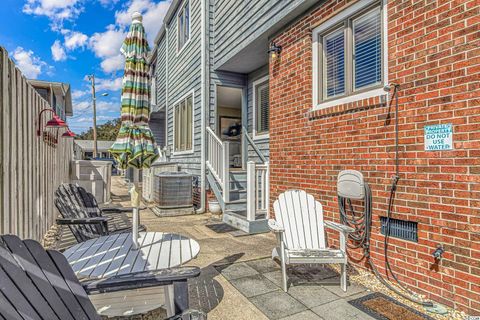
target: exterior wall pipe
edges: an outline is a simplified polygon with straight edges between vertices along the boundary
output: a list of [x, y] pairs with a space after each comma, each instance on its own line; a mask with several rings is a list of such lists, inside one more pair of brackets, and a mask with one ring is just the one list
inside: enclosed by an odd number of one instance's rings
[[208, 87], [206, 78], [207, 74], [206, 70], [207, 66], [206, 43], [206, 0], [201, 0], [201, 70], [201, 175], [200, 186], [201, 192], [201, 196], [200, 207], [195, 211], [198, 213], [204, 213], [206, 210], [206, 161], [205, 139], [206, 116], [205, 114], [206, 110], [206, 106], [208, 95], [207, 91]]

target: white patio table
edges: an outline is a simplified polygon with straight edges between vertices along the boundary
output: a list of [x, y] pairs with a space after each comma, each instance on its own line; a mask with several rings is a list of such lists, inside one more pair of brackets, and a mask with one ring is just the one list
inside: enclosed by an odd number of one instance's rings
[[[176, 267], [183, 265], [197, 256], [200, 249], [199, 244], [194, 240], [177, 234], [157, 232], [140, 232], [138, 240], [139, 248], [134, 248], [131, 233], [114, 234], [93, 239], [80, 243], [66, 250], [64, 254], [79, 278], [99, 279], [128, 273]], [[108, 316], [117, 315], [132, 315], [146, 312], [164, 305], [163, 301], [169, 301], [169, 287], [159, 287], [132, 290], [124, 292], [92, 295], [92, 301], [100, 314]], [[166, 307], [168, 313], [173, 312], [167, 302]]]

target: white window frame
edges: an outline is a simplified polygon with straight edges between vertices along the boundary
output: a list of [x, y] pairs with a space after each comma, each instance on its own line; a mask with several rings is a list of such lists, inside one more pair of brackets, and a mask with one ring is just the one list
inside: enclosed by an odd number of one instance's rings
[[156, 83], [156, 77], [154, 76], [151, 77], [150, 88], [150, 104], [155, 107], [156, 107], [157, 103]]
[[[387, 28], [388, 24], [387, 17], [387, 9], [386, 0], [361, 0], [346, 8], [330, 19], [321, 24], [312, 31], [312, 110], [317, 110], [379, 96], [387, 94], [382, 87], [388, 84], [388, 35]], [[321, 77], [324, 67], [319, 65], [321, 55], [323, 55], [321, 34], [322, 36], [329, 31], [335, 29], [345, 21], [371, 6], [378, 4], [382, 15], [382, 22], [383, 26], [382, 35], [382, 80], [381, 87], [376, 87], [372, 89], [361, 90], [360, 92], [349, 95], [338, 97], [332, 97], [327, 100], [320, 101], [320, 89]], [[353, 81], [353, 78], [348, 80], [346, 75], [345, 82]], [[346, 68], [352, 67], [346, 64]]]
[[[257, 90], [257, 86], [264, 84], [265, 82], [269, 82], [269, 76], [267, 75], [265, 76], [260, 78], [254, 81], [253, 80], [252, 86], [253, 90], [252, 101], [253, 111], [252, 109], [253, 121], [252, 131], [253, 139], [256, 140], [260, 140], [269, 139], [269, 133], [267, 133], [257, 134], [257, 99], [256, 94]], [[270, 104], [269, 102], [269, 106], [270, 108]]]
[[[177, 15], [176, 23], [177, 35], [177, 55], [178, 55], [187, 47], [190, 42], [191, 38], [191, 17], [192, 13], [191, 11], [190, 0], [185, 0], [180, 7], [179, 11]], [[188, 6], [189, 15], [189, 19], [188, 21], [189, 27], [188, 38], [186, 42], [180, 48], [180, 20], [179, 22], [180, 17], [183, 13], [184, 9]]]
[[[173, 136], [172, 145], [172, 155], [177, 156], [175, 155], [180, 155], [193, 154], [194, 152], [194, 139], [195, 135], [194, 131], [195, 127], [195, 103], [194, 90], [192, 90], [184, 95], [174, 103], [172, 108], [173, 120], [173, 131], [172, 138]], [[176, 128], [175, 126], [176, 122], [175, 109], [182, 101], [186, 100], [186, 99], [191, 96], [192, 98], [192, 144], [191, 149], [187, 150], [177, 151], [175, 149], [175, 136]]]

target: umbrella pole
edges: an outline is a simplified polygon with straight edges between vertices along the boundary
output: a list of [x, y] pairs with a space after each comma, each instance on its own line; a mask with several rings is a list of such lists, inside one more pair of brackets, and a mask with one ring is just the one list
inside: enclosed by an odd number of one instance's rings
[[139, 236], [138, 232], [139, 226], [139, 206], [140, 198], [138, 192], [138, 182], [136, 178], [139, 173], [139, 169], [134, 169], [134, 181], [130, 190], [131, 196], [131, 200], [133, 209], [132, 220], [132, 238], [133, 248], [138, 250], [139, 246], [138, 240]]

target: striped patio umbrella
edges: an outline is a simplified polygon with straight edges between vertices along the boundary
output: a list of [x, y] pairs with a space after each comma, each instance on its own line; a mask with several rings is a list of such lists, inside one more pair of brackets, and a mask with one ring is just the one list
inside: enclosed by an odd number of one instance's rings
[[125, 58], [125, 67], [122, 85], [121, 108], [121, 119], [122, 123], [116, 141], [109, 150], [122, 169], [133, 167], [138, 169], [147, 168], [158, 158], [159, 154], [154, 139], [153, 135], [148, 125], [150, 110], [149, 104], [150, 100], [149, 69], [147, 58], [149, 48], [142, 22], [142, 17], [140, 13], [134, 13], [132, 16], [132, 23], [126, 38], [122, 46], [121, 51]]

